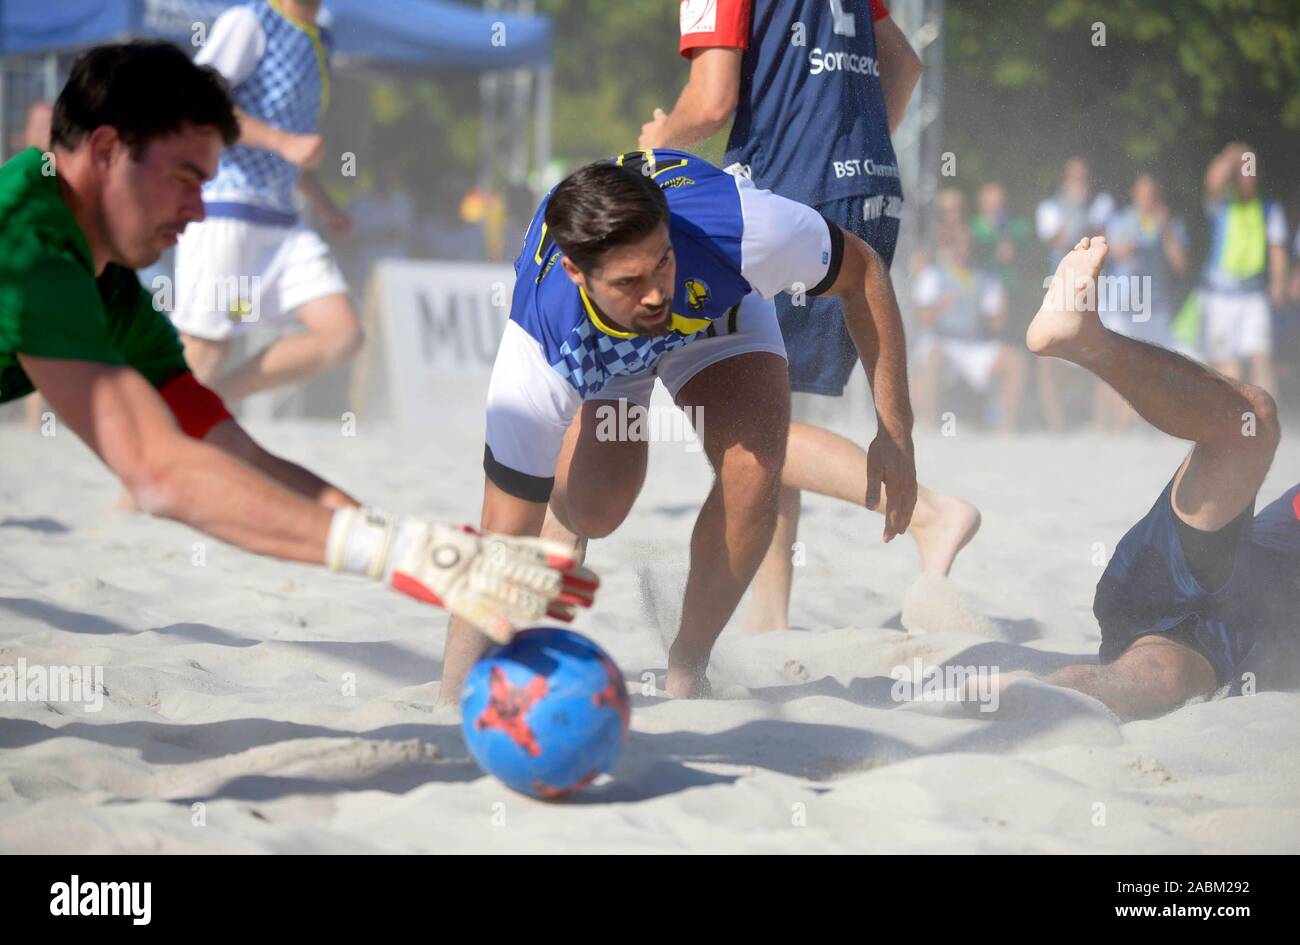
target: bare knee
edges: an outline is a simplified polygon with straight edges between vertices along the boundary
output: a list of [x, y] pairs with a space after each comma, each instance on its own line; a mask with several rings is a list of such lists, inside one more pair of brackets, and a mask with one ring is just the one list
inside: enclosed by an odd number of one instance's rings
[[758, 510], [776, 510], [778, 496], [781, 490], [781, 474], [784, 463], [784, 449], [776, 446], [766, 446], [754, 449], [734, 445], [722, 458], [719, 471], [719, 479], [730, 507], [740, 506]]
[[1133, 665], [1148, 699], [1162, 711], [1169, 711], [1196, 697], [1211, 695], [1218, 684], [1213, 668], [1205, 657], [1191, 648], [1159, 637], [1142, 637], [1133, 643], [1120, 659]]
[[550, 508], [561, 524], [580, 539], [598, 539], [608, 537], [622, 524], [631, 508], [632, 501], [609, 490], [589, 490], [577, 501], [573, 501], [569, 496], [558, 493], [552, 496]]

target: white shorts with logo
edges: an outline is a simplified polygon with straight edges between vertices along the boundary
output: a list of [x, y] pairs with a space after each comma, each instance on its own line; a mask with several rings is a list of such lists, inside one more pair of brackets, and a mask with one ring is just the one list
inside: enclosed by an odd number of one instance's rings
[[1200, 295], [1202, 336], [1207, 361], [1212, 363], [1234, 360], [1272, 353], [1271, 313], [1267, 295], [1261, 292], [1226, 293], [1202, 288]]
[[[497, 356], [487, 396], [486, 448], [499, 475], [548, 482], [553, 476], [566, 431], [583, 404], [576, 388], [547, 362], [538, 343], [514, 320], [507, 322]], [[691, 379], [712, 365], [750, 352], [766, 352], [785, 358], [786, 352], [773, 301], [754, 292], [739, 302], [733, 332], [729, 315], [715, 321], [717, 335], [696, 340], [661, 356], [652, 369], [610, 379], [600, 391], [587, 394], [586, 401], [624, 400], [649, 408], [657, 377], [674, 398]]]
[[614, 400], [625, 399], [642, 406], [649, 406], [656, 376], [675, 400], [680, 390], [701, 371], [723, 360], [753, 352], [767, 352], [786, 358], [786, 351], [773, 300], [751, 292], [739, 304], [734, 333], [728, 333], [728, 318], [719, 319], [716, 323], [719, 333], [716, 337], [696, 341], [663, 355], [649, 371], [612, 378], [600, 391], [588, 395], [586, 400]]
[[213, 217], [187, 227], [177, 242], [173, 322], [179, 331], [212, 341], [230, 338], [258, 324], [288, 320], [301, 305], [331, 295], [347, 293], [347, 286], [327, 244], [315, 231], [302, 224], [276, 226], [225, 217]]

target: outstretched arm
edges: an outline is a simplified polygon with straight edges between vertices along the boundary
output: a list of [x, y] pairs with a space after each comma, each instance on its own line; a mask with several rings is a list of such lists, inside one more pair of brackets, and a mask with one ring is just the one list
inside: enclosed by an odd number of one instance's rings
[[844, 241], [843, 261], [837, 278], [826, 294], [840, 296], [843, 316], [871, 385], [878, 419], [878, 432], [868, 451], [868, 484], [867, 507], [875, 510], [880, 500], [880, 486], [886, 489], [885, 541], [907, 530], [916, 500], [917, 488], [912, 439], [913, 418], [907, 374], [906, 343], [900, 310], [887, 268], [877, 252], [858, 237], [842, 230]]
[[218, 424], [203, 438], [204, 442], [240, 459], [285, 487], [330, 509], [361, 505], [357, 500], [304, 467], [270, 453], [262, 447], [232, 418]]
[[[589, 607], [597, 585], [592, 574], [576, 567], [569, 549], [541, 541], [512, 539], [354, 508], [350, 497], [330, 494], [323, 480], [263, 452], [228, 426], [217, 440], [274, 469], [272, 476], [224, 449], [189, 436], [178, 427], [166, 402], [139, 372], [126, 366], [19, 355], [21, 365], [61, 418], [116, 473], [143, 511], [180, 522], [253, 553], [316, 564], [385, 581], [395, 590], [463, 616], [498, 641], [547, 614], [571, 619], [574, 607]], [[342, 505], [333, 509], [320, 500], [323, 494]]]
[[130, 367], [19, 355], [23, 368], [62, 420], [105, 462], [147, 513], [170, 518], [252, 552], [322, 565], [332, 510], [266, 476], [223, 449], [187, 436], [177, 425], [165, 402], [143, 376]]
[[1231, 143], [1224, 148], [1211, 162], [1207, 169], [1204, 184], [1205, 196], [1212, 200], [1224, 199], [1224, 192], [1231, 180], [1243, 155], [1246, 151], [1245, 146], [1239, 143]]

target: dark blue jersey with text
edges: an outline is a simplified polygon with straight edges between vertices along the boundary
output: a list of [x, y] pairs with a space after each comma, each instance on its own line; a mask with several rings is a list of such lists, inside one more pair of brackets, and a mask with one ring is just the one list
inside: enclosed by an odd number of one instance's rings
[[872, 20], [867, 5], [844, 0], [753, 0], [752, 28], [742, 62], [741, 95], [723, 164], [736, 164], [760, 186], [813, 206], [839, 199], [864, 195], [903, 196], [897, 161], [891, 140]]

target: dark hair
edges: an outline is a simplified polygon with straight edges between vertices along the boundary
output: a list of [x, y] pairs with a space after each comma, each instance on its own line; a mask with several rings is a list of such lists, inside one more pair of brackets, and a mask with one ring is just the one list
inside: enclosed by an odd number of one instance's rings
[[638, 168], [603, 161], [584, 166], [563, 180], [551, 195], [544, 217], [548, 232], [562, 252], [570, 258], [581, 271], [588, 272], [597, 267], [601, 256], [611, 248], [644, 238], [670, 218], [667, 201], [657, 183]]
[[74, 150], [89, 133], [102, 126], [113, 127], [137, 159], [151, 140], [179, 131], [184, 123], [217, 128], [227, 146], [239, 138], [239, 126], [225, 82], [213, 68], [196, 66], [181, 48], [163, 41], [139, 40], [93, 47], [76, 58], [70, 75], [54, 106], [51, 128], [51, 145]]

